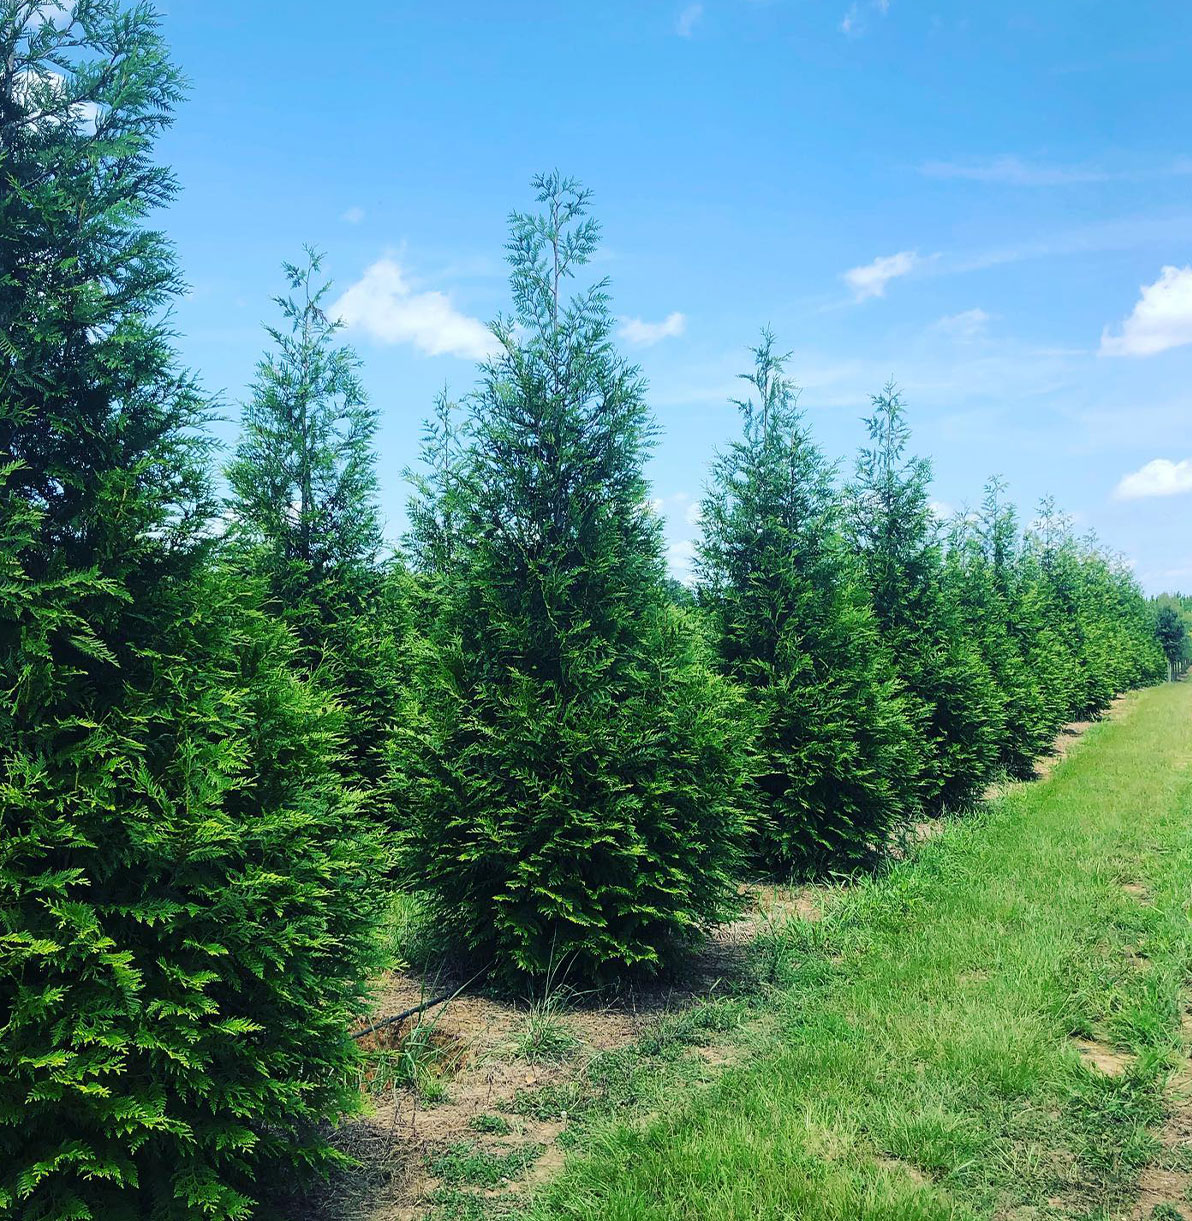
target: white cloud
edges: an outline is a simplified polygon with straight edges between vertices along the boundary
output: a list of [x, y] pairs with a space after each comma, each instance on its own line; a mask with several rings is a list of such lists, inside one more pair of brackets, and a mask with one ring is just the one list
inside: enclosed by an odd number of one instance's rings
[[703, 5], [699, 3], [692, 3], [683, 9], [676, 22], [676, 32], [681, 37], [688, 38], [692, 37], [695, 28], [703, 16]]
[[1192, 267], [1163, 266], [1159, 279], [1152, 284], [1141, 286], [1141, 295], [1131, 315], [1122, 324], [1119, 335], [1111, 335], [1108, 327], [1103, 331], [1100, 350], [1105, 355], [1142, 356], [1154, 355], [1167, 349], [1192, 343]]
[[629, 343], [638, 346], [650, 346], [659, 342], [665, 338], [676, 337], [684, 333], [686, 321], [685, 316], [679, 312], [672, 312], [662, 322], [654, 323], [645, 322], [639, 318], [622, 318], [618, 334]]
[[384, 257], [368, 267], [361, 279], [347, 289], [330, 311], [349, 327], [358, 329], [381, 343], [391, 344], [410, 343], [429, 355], [449, 354], [467, 359], [480, 360], [491, 354], [497, 345], [494, 338], [484, 323], [457, 310], [446, 295], [437, 291], [415, 292], [398, 263], [392, 257]]
[[693, 580], [695, 553], [695, 544], [693, 540], [684, 540], [671, 543], [667, 548], [666, 561], [670, 575], [681, 582], [689, 583]]
[[45, 2], [35, 5], [25, 25], [25, 30], [34, 30], [44, 21], [60, 28], [64, 28], [73, 16], [73, 5], [53, 2]]
[[903, 251], [893, 255], [876, 257], [870, 264], [854, 268], [843, 274], [843, 279], [853, 291], [855, 300], [859, 302], [872, 297], [882, 297], [890, 280], [908, 274], [921, 262], [917, 252]]
[[358, 224], [364, 220], [366, 214], [363, 208], [359, 206], [351, 206], [342, 214], [341, 219], [348, 224]]
[[[867, 27], [860, 2], [855, 2], [850, 5], [839, 26], [840, 31], [847, 37], [859, 37], [866, 33]], [[883, 17], [889, 13], [891, 0], [870, 0], [866, 7], [878, 13]]]
[[678, 520], [679, 515], [690, 526], [698, 526], [701, 520], [700, 502], [687, 491], [680, 491], [664, 496], [655, 497], [649, 502], [652, 510], [662, 518]]
[[1017, 186], [1049, 186], [1104, 181], [1112, 176], [1105, 171], [1095, 168], [1031, 163], [1013, 155], [1004, 155], [983, 161], [961, 162], [927, 162], [919, 168], [924, 176], [942, 179], [957, 179]]
[[[33, 106], [43, 99], [38, 96], [40, 88], [47, 86], [51, 99], [58, 99], [68, 95], [69, 86], [66, 78], [60, 73], [47, 69], [22, 69], [15, 74], [13, 93], [22, 105]], [[91, 101], [79, 101], [70, 106], [70, 115], [81, 130], [87, 133], [94, 133], [100, 114], [100, 105]], [[62, 115], [44, 120], [55, 124], [64, 121]]]
[[956, 510], [950, 503], [944, 501], [932, 500], [929, 504], [929, 509], [933, 516], [940, 522], [945, 522], [952, 517]]
[[975, 308], [942, 317], [931, 328], [960, 340], [972, 340], [984, 334], [992, 316], [980, 308]]
[[1114, 499], [1129, 500], [1192, 493], [1192, 459], [1175, 462], [1165, 459], [1156, 459], [1147, 463], [1138, 470], [1123, 477], [1114, 490]]

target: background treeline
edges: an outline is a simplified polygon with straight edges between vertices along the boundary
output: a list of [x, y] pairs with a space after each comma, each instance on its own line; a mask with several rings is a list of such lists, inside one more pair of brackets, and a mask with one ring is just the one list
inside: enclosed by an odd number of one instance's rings
[[977, 509], [941, 524], [929, 505], [930, 464], [914, 452], [901, 394], [889, 385], [871, 400], [866, 446], [841, 469], [817, 448], [775, 337], [764, 332], [743, 383], [739, 433], [710, 467], [694, 590], [670, 582], [644, 469], [656, 433], [641, 374], [616, 351], [607, 283], [584, 278], [600, 236], [584, 189], [554, 174], [535, 180], [535, 208], [510, 217], [511, 308], [493, 324], [496, 352], [461, 405], [444, 395], [428, 424], [402, 551], [389, 553], [376, 510], [375, 412], [326, 306], [318, 254], [289, 265], [233, 455], [216, 456], [207, 427], [214, 405], [176, 359], [167, 311], [182, 285], [169, 243], [147, 220], [176, 190], [152, 149], [182, 92], [150, 9], [97, 0], [62, 5], [0, 1], [0, 1140], [0, 1214], [32, 1218], [246, 1218], [277, 1175], [328, 1166], [324, 1122], [357, 1106], [349, 1025], [364, 1008], [388, 894], [419, 891], [441, 933], [496, 981], [517, 983], [565, 962], [571, 978], [599, 982], [662, 966], [730, 912], [741, 875], [805, 876], [873, 865], [908, 823], [971, 805], [997, 776], [1027, 776], [1066, 719], [1094, 717], [1117, 693], [1186, 664], [1188, 602], [1147, 603], [1129, 573], [1046, 501], [1023, 528], [1000, 480], [986, 485]]

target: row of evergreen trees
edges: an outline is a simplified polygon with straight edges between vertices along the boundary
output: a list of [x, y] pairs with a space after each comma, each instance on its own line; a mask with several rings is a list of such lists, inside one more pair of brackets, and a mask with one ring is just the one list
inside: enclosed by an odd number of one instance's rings
[[364, 1007], [388, 887], [419, 889], [454, 942], [507, 980], [559, 964], [593, 981], [657, 966], [728, 912], [743, 870], [790, 876], [864, 865], [880, 857], [900, 824], [971, 803], [996, 774], [1025, 775], [1065, 718], [1094, 715], [1115, 693], [1162, 673], [1152, 614], [1126, 571], [1073, 534], [1051, 505], [1022, 535], [1000, 484], [991, 482], [981, 509], [941, 529], [928, 504], [929, 466], [910, 455], [903, 403], [892, 386], [874, 399], [869, 441], [844, 487], [813, 441], [771, 335], [758, 346], [739, 438], [716, 459], [705, 500], [695, 596], [674, 597], [643, 469], [655, 434], [640, 373], [616, 352], [606, 283], [577, 284], [599, 240], [586, 192], [553, 174], [536, 181], [539, 211], [511, 218], [512, 313], [493, 324], [498, 347], [461, 410], [444, 396], [427, 433], [403, 559], [387, 555], [376, 511], [375, 412], [330, 318], [317, 255], [291, 267], [221, 496], [214, 485], [209, 399], [177, 361], [166, 315], [181, 286], [171, 246], [147, 219], [176, 189], [151, 154], [183, 90], [149, 7], [110, 0], [0, 0], [0, 1214], [32, 1219], [247, 1218], [276, 1173], [327, 1167], [325, 1121], [354, 1107], [350, 1025]]

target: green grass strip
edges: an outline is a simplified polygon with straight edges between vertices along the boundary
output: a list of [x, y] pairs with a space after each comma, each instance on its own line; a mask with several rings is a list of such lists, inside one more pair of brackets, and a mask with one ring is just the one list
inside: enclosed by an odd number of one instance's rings
[[[820, 925], [791, 923], [768, 949], [778, 967], [771, 1018], [748, 1059], [642, 1122], [610, 1120], [587, 1130], [563, 1172], [523, 1214], [536, 1220], [653, 1221], [800, 1219], [811, 1221], [938, 1221], [996, 1217], [1008, 1221], [1111, 1217], [1129, 1208], [1141, 1168], [1156, 1152], [1164, 1082], [1180, 1055], [1178, 1013], [1192, 963], [1192, 777], [1192, 683], [1136, 693], [1121, 719], [1097, 726], [1045, 783], [1018, 787], [884, 876], [850, 889]], [[1124, 1057], [1124, 1070], [1112, 1075], [1090, 1068], [1077, 1050], [1080, 1036]]]

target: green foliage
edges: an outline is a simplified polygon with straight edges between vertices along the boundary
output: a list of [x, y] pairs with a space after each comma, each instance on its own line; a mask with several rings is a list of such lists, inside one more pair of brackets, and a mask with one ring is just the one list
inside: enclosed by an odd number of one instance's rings
[[378, 419], [360, 384], [356, 353], [335, 341], [340, 327], [323, 310], [330, 283], [316, 283], [322, 256], [308, 248], [305, 264], [283, 266], [291, 295], [277, 298], [284, 326], [266, 328], [275, 348], [260, 361], [252, 398], [245, 408], [240, 444], [227, 473], [231, 490], [229, 539], [240, 569], [262, 581], [270, 610], [292, 630], [300, 643], [300, 666], [341, 697], [348, 712], [348, 746], [353, 771], [374, 782], [383, 774], [385, 732], [394, 713], [400, 674], [404, 607], [399, 579], [387, 579], [379, 562], [382, 540], [376, 505], [377, 485], [373, 441]]
[[1026, 536], [1024, 566], [1033, 637], [1046, 654], [1039, 667], [1047, 677], [1057, 725], [1068, 719], [1088, 719], [1100, 713], [1115, 695], [1131, 688], [1160, 680], [1166, 672], [1166, 662], [1154, 632], [1154, 620], [1133, 576], [1121, 561], [1102, 552], [1094, 539], [1076, 540], [1070, 522], [1049, 497], [1041, 503], [1035, 523]]
[[1172, 676], [1184, 673], [1192, 654], [1192, 600], [1165, 594], [1153, 600], [1155, 635], [1168, 662]]
[[841, 508], [831, 468], [812, 441], [770, 333], [764, 331], [752, 372], [743, 376], [758, 398], [739, 401], [744, 433], [716, 460], [702, 512], [703, 535], [699, 545], [700, 594], [725, 672], [745, 688], [759, 727], [757, 793], [760, 808], [753, 841], [753, 859], [767, 870], [787, 874], [850, 865], [882, 852], [891, 827], [913, 815], [917, 800], [906, 778], [915, 767], [912, 729], [855, 560], [842, 537]]
[[866, 420], [871, 444], [860, 452], [851, 493], [852, 527], [883, 638], [890, 650], [907, 693], [913, 722], [921, 736], [920, 794], [925, 809], [962, 808], [974, 802], [995, 770], [1006, 713], [986, 664], [964, 627], [963, 616], [943, 581], [942, 550], [928, 496], [932, 468], [925, 459], [907, 456], [909, 431], [900, 394], [891, 383], [872, 399], [874, 413]]
[[435, 490], [435, 521], [452, 521], [450, 580], [440, 582], [441, 607], [419, 661], [419, 690], [401, 717], [397, 748], [409, 826], [403, 840], [405, 877], [425, 891], [441, 925], [504, 976], [545, 974], [557, 962], [587, 981], [657, 964], [725, 910], [735, 871], [746, 741], [738, 699], [709, 669], [705, 646], [688, 617], [666, 599], [658, 521], [649, 509], [642, 466], [652, 435], [640, 374], [616, 355], [605, 282], [597, 282], [565, 303], [559, 293], [595, 252], [598, 229], [587, 215], [588, 193], [553, 174], [534, 181], [543, 214], [512, 216], [509, 249], [516, 314], [493, 325], [500, 353], [485, 366], [471, 408], [464, 451], [450, 462], [450, 486]]
[[960, 514], [951, 522], [944, 574], [946, 594], [957, 611], [964, 632], [976, 644], [995, 687], [1002, 728], [997, 762], [1012, 776], [1022, 778], [1031, 775], [1035, 760], [1048, 749], [1059, 725], [1048, 712], [1045, 691], [1036, 672], [1044, 642], [1025, 623], [1022, 602], [1021, 547], [1014, 508], [1004, 498], [1005, 485], [995, 477], [987, 483], [980, 512], [975, 516]]
[[28, 2], [0, 9], [3, 267], [0, 272], [0, 785], [0, 1212], [33, 1220], [245, 1218], [273, 1172], [320, 1167], [331, 1157], [320, 1134], [324, 1122], [358, 1102], [346, 1085], [354, 1055], [347, 1028], [373, 963], [374, 855], [333, 768], [342, 724], [334, 707], [288, 672], [289, 637], [254, 609], [239, 580], [212, 563], [204, 398], [175, 362], [161, 314], [179, 285], [170, 247], [143, 223], [146, 211], [172, 197], [173, 179], [151, 161], [152, 146], [181, 90], [149, 9], [88, 0], [49, 20]]

